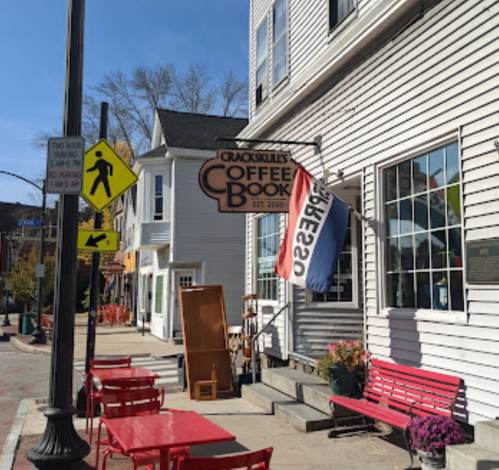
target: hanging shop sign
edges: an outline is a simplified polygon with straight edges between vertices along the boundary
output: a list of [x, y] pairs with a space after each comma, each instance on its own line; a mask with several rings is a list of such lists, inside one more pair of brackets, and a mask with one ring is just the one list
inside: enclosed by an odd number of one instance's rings
[[125, 265], [121, 263], [117, 262], [108, 262], [101, 267], [102, 274], [104, 275], [121, 274], [123, 273], [125, 269]]
[[219, 201], [219, 212], [257, 213], [288, 212], [296, 165], [291, 158], [290, 152], [260, 150], [230, 149], [218, 149], [217, 157], [208, 161], [201, 167], [199, 175], [199, 183], [204, 193], [210, 197]]
[[490, 239], [486, 240], [466, 241], [466, 279], [468, 284], [499, 284], [499, 239]]

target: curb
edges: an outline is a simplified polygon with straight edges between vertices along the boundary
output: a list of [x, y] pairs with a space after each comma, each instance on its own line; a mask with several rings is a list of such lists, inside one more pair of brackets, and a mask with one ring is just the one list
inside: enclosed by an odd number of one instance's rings
[[19, 440], [26, 416], [29, 402], [29, 399], [21, 399], [15, 420], [4, 446], [4, 451], [0, 459], [0, 470], [11, 470], [14, 462]]
[[50, 356], [51, 354], [51, 350], [49, 350], [33, 346], [32, 345], [26, 344], [19, 340], [14, 337], [10, 337], [10, 341], [13, 346], [19, 350], [25, 352], [33, 354]]

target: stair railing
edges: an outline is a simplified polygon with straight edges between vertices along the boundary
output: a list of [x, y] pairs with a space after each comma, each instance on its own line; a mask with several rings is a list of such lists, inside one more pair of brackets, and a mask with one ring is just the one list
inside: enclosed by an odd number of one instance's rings
[[256, 359], [255, 355], [256, 347], [256, 342], [258, 338], [265, 330], [285, 309], [289, 308], [289, 301], [273, 316], [271, 320], [264, 325], [260, 330], [260, 331], [255, 334], [252, 339], [252, 382], [256, 384]]

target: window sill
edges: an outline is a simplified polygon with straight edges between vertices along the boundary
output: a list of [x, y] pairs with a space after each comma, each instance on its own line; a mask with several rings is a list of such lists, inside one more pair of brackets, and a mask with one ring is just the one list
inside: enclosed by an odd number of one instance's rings
[[328, 35], [329, 37], [328, 41], [330, 43], [335, 40], [338, 35], [342, 32], [357, 18], [358, 14], [356, 7], [350, 12], [341, 20], [329, 29]]
[[284, 77], [275, 84], [272, 87], [272, 91], [273, 95], [275, 95], [279, 93], [282, 89], [284, 89], [289, 82], [289, 76], [287, 73]]
[[387, 318], [402, 319], [411, 319], [425, 321], [430, 321], [439, 323], [466, 324], [467, 322], [467, 313], [460, 311], [443, 311], [427, 310], [419, 309], [421, 310], [398, 308], [387, 308], [380, 311], [380, 316]]
[[354, 302], [329, 302], [311, 301], [307, 303], [307, 307], [314, 308], [325, 308], [338, 310], [342, 309], [349, 310], [361, 310], [358, 304]]

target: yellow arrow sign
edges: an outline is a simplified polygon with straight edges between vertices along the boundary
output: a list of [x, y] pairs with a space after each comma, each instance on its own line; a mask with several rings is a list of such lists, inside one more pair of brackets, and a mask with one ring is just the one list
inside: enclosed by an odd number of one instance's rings
[[78, 230], [78, 236], [77, 247], [78, 251], [101, 252], [116, 252], [119, 248], [119, 231], [91, 230]]
[[94, 209], [95, 211], [100, 212], [124, 192], [136, 183], [137, 176], [111, 147], [105, 139], [102, 139], [88, 150], [85, 154], [84, 162], [83, 181], [83, 188], [81, 195]]

